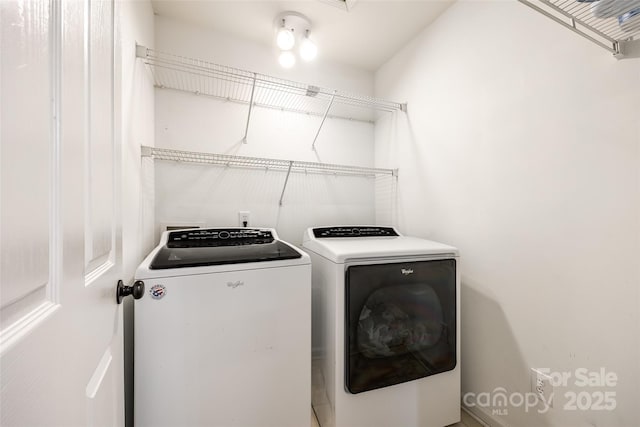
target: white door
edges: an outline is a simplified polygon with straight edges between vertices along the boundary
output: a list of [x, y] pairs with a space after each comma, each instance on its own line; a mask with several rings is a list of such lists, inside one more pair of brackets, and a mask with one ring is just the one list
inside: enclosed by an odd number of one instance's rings
[[115, 301], [114, 288], [120, 272], [119, 146], [117, 139], [117, 83], [114, 79], [114, 2], [110, 0], [0, 0], [1, 102], [0, 116], [1, 140], [1, 222], [0, 342], [1, 396], [0, 426], [117, 426], [123, 423], [122, 313]]

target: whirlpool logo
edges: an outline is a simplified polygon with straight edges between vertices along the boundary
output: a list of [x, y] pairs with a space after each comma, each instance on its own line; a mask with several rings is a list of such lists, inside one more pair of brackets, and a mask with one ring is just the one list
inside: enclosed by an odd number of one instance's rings
[[405, 268], [401, 269], [401, 273], [406, 276], [407, 275], [413, 274], [414, 272], [414, 270], [412, 269], [403, 269]]
[[243, 281], [237, 281], [235, 282], [227, 282], [227, 286], [233, 289], [237, 288], [237, 287], [245, 285]]

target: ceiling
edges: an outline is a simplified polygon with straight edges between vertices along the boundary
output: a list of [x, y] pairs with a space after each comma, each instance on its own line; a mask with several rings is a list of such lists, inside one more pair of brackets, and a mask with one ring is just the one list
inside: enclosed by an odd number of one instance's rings
[[432, 22], [456, 0], [357, 0], [348, 11], [331, 3], [340, 4], [339, 0], [256, 1], [236, 0], [152, 0], [154, 10], [157, 14], [197, 24], [224, 33], [266, 45], [272, 46], [275, 34], [274, 24], [276, 16], [282, 12], [293, 11], [306, 15], [312, 23], [311, 37], [319, 47], [319, 60], [327, 60], [341, 63], [372, 71], [376, 70], [424, 28]]

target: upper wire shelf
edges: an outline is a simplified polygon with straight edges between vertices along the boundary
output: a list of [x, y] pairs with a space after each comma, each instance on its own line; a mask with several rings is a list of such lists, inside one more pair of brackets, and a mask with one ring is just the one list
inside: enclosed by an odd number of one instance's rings
[[606, 49], [616, 56], [623, 56], [631, 45], [638, 45], [640, 41], [640, 0], [602, 0], [598, 1], [556, 0], [517, 0]]
[[373, 122], [380, 112], [392, 112], [406, 109], [406, 104], [309, 85], [196, 59], [161, 52], [141, 46], [137, 46], [137, 55], [149, 66], [155, 82], [156, 87], [175, 89], [251, 105], [319, 116]]

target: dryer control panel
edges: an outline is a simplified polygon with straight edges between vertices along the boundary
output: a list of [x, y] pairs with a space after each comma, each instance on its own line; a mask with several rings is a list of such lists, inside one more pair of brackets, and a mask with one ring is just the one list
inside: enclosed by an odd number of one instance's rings
[[172, 248], [206, 247], [255, 245], [272, 243], [274, 238], [271, 232], [267, 230], [256, 229], [234, 228], [225, 229], [218, 228], [214, 229], [195, 229], [171, 232], [168, 238], [167, 247]]
[[335, 227], [314, 228], [313, 233], [316, 238], [326, 238], [349, 237], [380, 237], [399, 236], [395, 229], [391, 227], [361, 226], [339, 226]]

